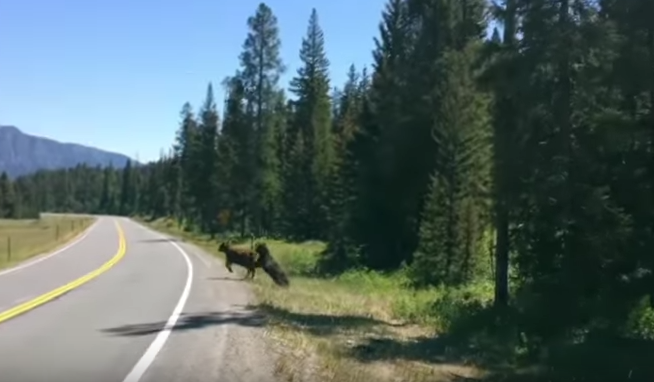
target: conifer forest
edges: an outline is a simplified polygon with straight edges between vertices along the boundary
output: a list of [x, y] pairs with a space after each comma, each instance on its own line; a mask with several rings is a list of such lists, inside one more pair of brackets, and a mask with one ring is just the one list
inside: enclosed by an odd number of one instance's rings
[[[488, 282], [495, 295], [489, 303], [479, 303], [472, 294], [453, 302], [458, 322], [450, 328], [500, 333], [505, 346], [532, 354], [570, 344], [628, 348], [654, 340], [654, 6], [653, 0], [504, 0], [490, 4], [484, 0], [387, 0], [372, 47], [373, 65], [364, 68], [352, 62], [346, 83], [333, 84], [317, 10], [311, 14], [299, 54], [303, 67], [293, 69], [291, 84], [279, 83], [286, 66], [280, 55], [279, 25], [272, 9], [262, 2], [249, 19], [239, 67], [218, 86], [210, 83], [197, 105], [181, 104], [178, 132], [170, 148], [155, 162], [118, 168], [75, 168], [39, 172], [14, 179], [0, 177], [0, 217], [8, 218], [30, 217], [42, 211], [108, 214], [174, 219], [183, 228], [222, 237], [266, 237], [294, 241], [319, 240], [328, 243], [315, 273], [329, 276], [355, 268], [385, 273], [404, 272], [415, 289], [435, 287], [456, 290], [466, 285]], [[225, 91], [225, 105], [216, 105], [214, 93]]]

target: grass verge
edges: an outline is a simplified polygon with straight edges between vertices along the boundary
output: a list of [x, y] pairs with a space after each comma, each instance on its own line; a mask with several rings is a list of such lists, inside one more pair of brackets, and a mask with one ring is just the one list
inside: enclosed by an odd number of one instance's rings
[[[366, 380], [385, 381], [462, 381], [484, 376], [483, 371], [474, 366], [473, 359], [454, 354], [453, 349], [436, 334], [447, 325], [448, 314], [454, 314], [447, 303], [471, 295], [489, 299], [493, 290], [487, 285], [472, 286], [464, 290], [448, 293], [438, 289], [416, 291], [406, 287], [403, 273], [384, 275], [375, 272], [359, 271], [349, 272], [334, 278], [323, 278], [313, 273], [320, 252], [324, 250], [324, 244], [319, 242], [290, 243], [270, 239], [267, 243], [273, 255], [291, 277], [291, 288], [277, 288], [263, 272], [258, 272], [252, 286], [257, 298], [259, 308], [269, 315], [269, 333], [281, 354], [277, 364], [277, 374], [285, 381], [349, 382]], [[217, 256], [217, 243], [207, 236], [182, 231], [171, 220], [156, 220], [144, 223], [155, 229], [190, 241]]]
[[91, 218], [48, 216], [37, 219], [30, 219], [18, 220], [0, 219], [0, 269], [11, 267], [30, 258], [40, 254], [52, 251], [68, 242], [85, 230], [95, 220]]

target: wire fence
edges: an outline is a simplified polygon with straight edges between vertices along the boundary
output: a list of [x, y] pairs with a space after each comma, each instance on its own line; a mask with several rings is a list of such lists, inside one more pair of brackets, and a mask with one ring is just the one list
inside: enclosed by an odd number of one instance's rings
[[0, 220], [0, 265], [18, 262], [47, 251], [51, 250], [69, 240], [85, 229], [90, 223], [90, 219], [37, 219], [33, 220]]

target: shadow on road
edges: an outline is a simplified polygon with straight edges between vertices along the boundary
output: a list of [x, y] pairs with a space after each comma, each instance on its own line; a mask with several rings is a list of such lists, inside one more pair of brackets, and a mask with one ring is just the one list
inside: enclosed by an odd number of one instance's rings
[[[172, 330], [177, 331], [200, 329], [211, 326], [230, 324], [251, 327], [259, 327], [265, 325], [265, 318], [263, 315], [250, 310], [236, 312], [210, 312], [187, 314], [182, 314], [180, 318]], [[101, 329], [102, 332], [115, 336], [140, 336], [154, 334], [162, 330], [166, 324], [163, 320], [159, 322], [145, 323], [127, 325], [111, 328]]]

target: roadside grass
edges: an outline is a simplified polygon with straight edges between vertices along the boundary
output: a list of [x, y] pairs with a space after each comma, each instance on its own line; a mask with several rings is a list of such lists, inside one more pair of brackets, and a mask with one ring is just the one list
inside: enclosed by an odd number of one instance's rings
[[[326, 247], [320, 242], [291, 243], [275, 240], [266, 240], [271, 252], [291, 278], [291, 288], [277, 288], [261, 270], [252, 284], [258, 303], [257, 308], [267, 312], [269, 333], [281, 356], [277, 360], [277, 372], [283, 381], [350, 382], [368, 380], [383, 381], [463, 381], [482, 377], [486, 374], [476, 366], [475, 353], [463, 354], [437, 334], [446, 330], [452, 318], [460, 313], [458, 301], [472, 298], [481, 303], [490, 301], [492, 294], [491, 285], [474, 285], [458, 291], [447, 291], [436, 289], [416, 291], [406, 286], [407, 278], [402, 272], [386, 275], [369, 271], [353, 271], [331, 278], [324, 278], [314, 272], [320, 254]], [[173, 221], [161, 219], [153, 221], [142, 221], [155, 229], [185, 239], [217, 255], [217, 241], [207, 236], [182, 231]], [[249, 240], [234, 245], [249, 246]]]
[[73, 239], [90, 226], [95, 219], [86, 217], [44, 216], [38, 219], [26, 219], [22, 220], [0, 219], [0, 269], [10, 267], [37, 255], [52, 251], [62, 246]]

